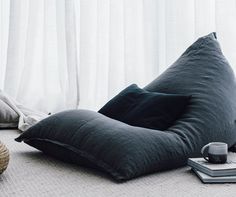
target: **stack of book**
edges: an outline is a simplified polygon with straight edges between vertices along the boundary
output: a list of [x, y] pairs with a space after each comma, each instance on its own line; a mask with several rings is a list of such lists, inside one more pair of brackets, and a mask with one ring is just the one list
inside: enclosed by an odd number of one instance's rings
[[228, 161], [224, 164], [212, 164], [208, 162], [203, 158], [189, 158], [188, 160], [188, 164], [200, 179], [203, 183], [236, 183], [236, 162], [234, 161]]

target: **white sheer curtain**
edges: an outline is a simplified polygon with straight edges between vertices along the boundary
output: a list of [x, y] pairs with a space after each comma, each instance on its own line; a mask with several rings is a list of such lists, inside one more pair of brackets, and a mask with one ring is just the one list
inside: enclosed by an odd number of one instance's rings
[[1, 0], [1, 33], [0, 37], [1, 43], [0, 82], [3, 89], [21, 102], [46, 111], [57, 111], [68, 108], [76, 108], [79, 101], [79, 108], [86, 108], [96, 110], [127, 85], [135, 83], [142, 87], [162, 72], [196, 39], [200, 36], [216, 31], [224, 53], [234, 68], [236, 68], [236, 58], [235, 54], [236, 48], [236, 0], [111, 0]]
[[79, 100], [78, 83], [78, 60], [79, 29], [77, 25], [77, 21], [79, 17], [79, 12], [76, 16], [77, 4], [72, 0], [4, 0], [0, 2], [1, 6], [1, 21], [0, 26], [1, 30], [0, 39], [1, 54], [0, 69], [0, 84], [2, 89], [18, 101], [30, 107], [47, 112], [52, 112], [69, 108], [76, 108]]
[[128, 0], [80, 0], [80, 38], [81, 42], [80, 49], [80, 68], [81, 66], [80, 79], [81, 107], [96, 109], [130, 83], [136, 83], [142, 87], [162, 72], [172, 63], [177, 59], [186, 48], [200, 36], [216, 31], [224, 52], [232, 65], [236, 65], [236, 0]]

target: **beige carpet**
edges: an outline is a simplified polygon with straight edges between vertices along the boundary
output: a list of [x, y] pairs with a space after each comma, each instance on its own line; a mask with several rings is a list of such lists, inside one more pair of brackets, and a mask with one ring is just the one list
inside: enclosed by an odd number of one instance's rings
[[[113, 181], [107, 176], [105, 174], [94, 171], [69, 164], [64, 163], [47, 156], [23, 143], [18, 143], [14, 141], [14, 137], [18, 136], [18, 132], [13, 130], [0, 130], [0, 140], [4, 142], [10, 150], [10, 154], [11, 156], [8, 168], [0, 177], [0, 197], [9, 197], [14, 196], [21, 197], [30, 197], [43, 196], [58, 197], [63, 196], [68, 197], [72, 196], [81, 197], [120, 197], [124, 196], [131, 197], [133, 196], [138, 197], [147, 197], [149, 196], [162, 197], [166, 196], [171, 197], [197, 196], [202, 197], [208, 196], [213, 197], [232, 197], [236, 195], [236, 184], [202, 184], [199, 180], [190, 170], [190, 168], [186, 167], [179, 169], [155, 174], [142, 177], [123, 183], [117, 183]], [[231, 154], [231, 156], [236, 157], [236, 154]]]

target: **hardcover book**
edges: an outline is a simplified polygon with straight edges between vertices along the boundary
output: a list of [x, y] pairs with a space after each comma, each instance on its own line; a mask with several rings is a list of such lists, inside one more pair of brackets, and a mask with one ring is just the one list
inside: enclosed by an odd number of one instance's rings
[[208, 162], [203, 158], [189, 158], [187, 164], [194, 169], [195, 169], [208, 175], [213, 177], [226, 176], [236, 176], [236, 161], [229, 160], [224, 164], [213, 164]]
[[192, 171], [196, 173], [196, 174], [200, 179], [203, 183], [236, 183], [236, 176], [227, 176], [213, 177], [199, 171], [193, 168], [192, 167]]

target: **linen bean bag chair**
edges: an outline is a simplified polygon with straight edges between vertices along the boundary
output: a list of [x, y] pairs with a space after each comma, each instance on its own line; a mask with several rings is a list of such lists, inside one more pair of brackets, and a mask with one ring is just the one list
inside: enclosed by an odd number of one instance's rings
[[146, 174], [176, 168], [185, 165], [189, 157], [199, 157], [201, 147], [209, 142], [214, 141], [226, 142], [230, 148], [236, 143], [236, 127], [235, 123], [236, 113], [236, 93], [235, 78], [232, 70], [224, 56], [217, 41], [215, 33], [200, 38], [187, 49], [176, 62], [168, 68], [165, 72], [152, 82], [145, 87], [143, 91], [156, 92], [168, 94], [192, 95], [184, 112], [166, 130], [159, 130], [130, 125], [126, 123], [110, 118], [100, 113], [87, 110], [74, 110], [62, 112], [51, 116], [43, 120], [25, 132], [15, 140], [22, 141], [48, 154], [65, 161], [99, 169], [105, 171], [118, 181], [128, 180]]

